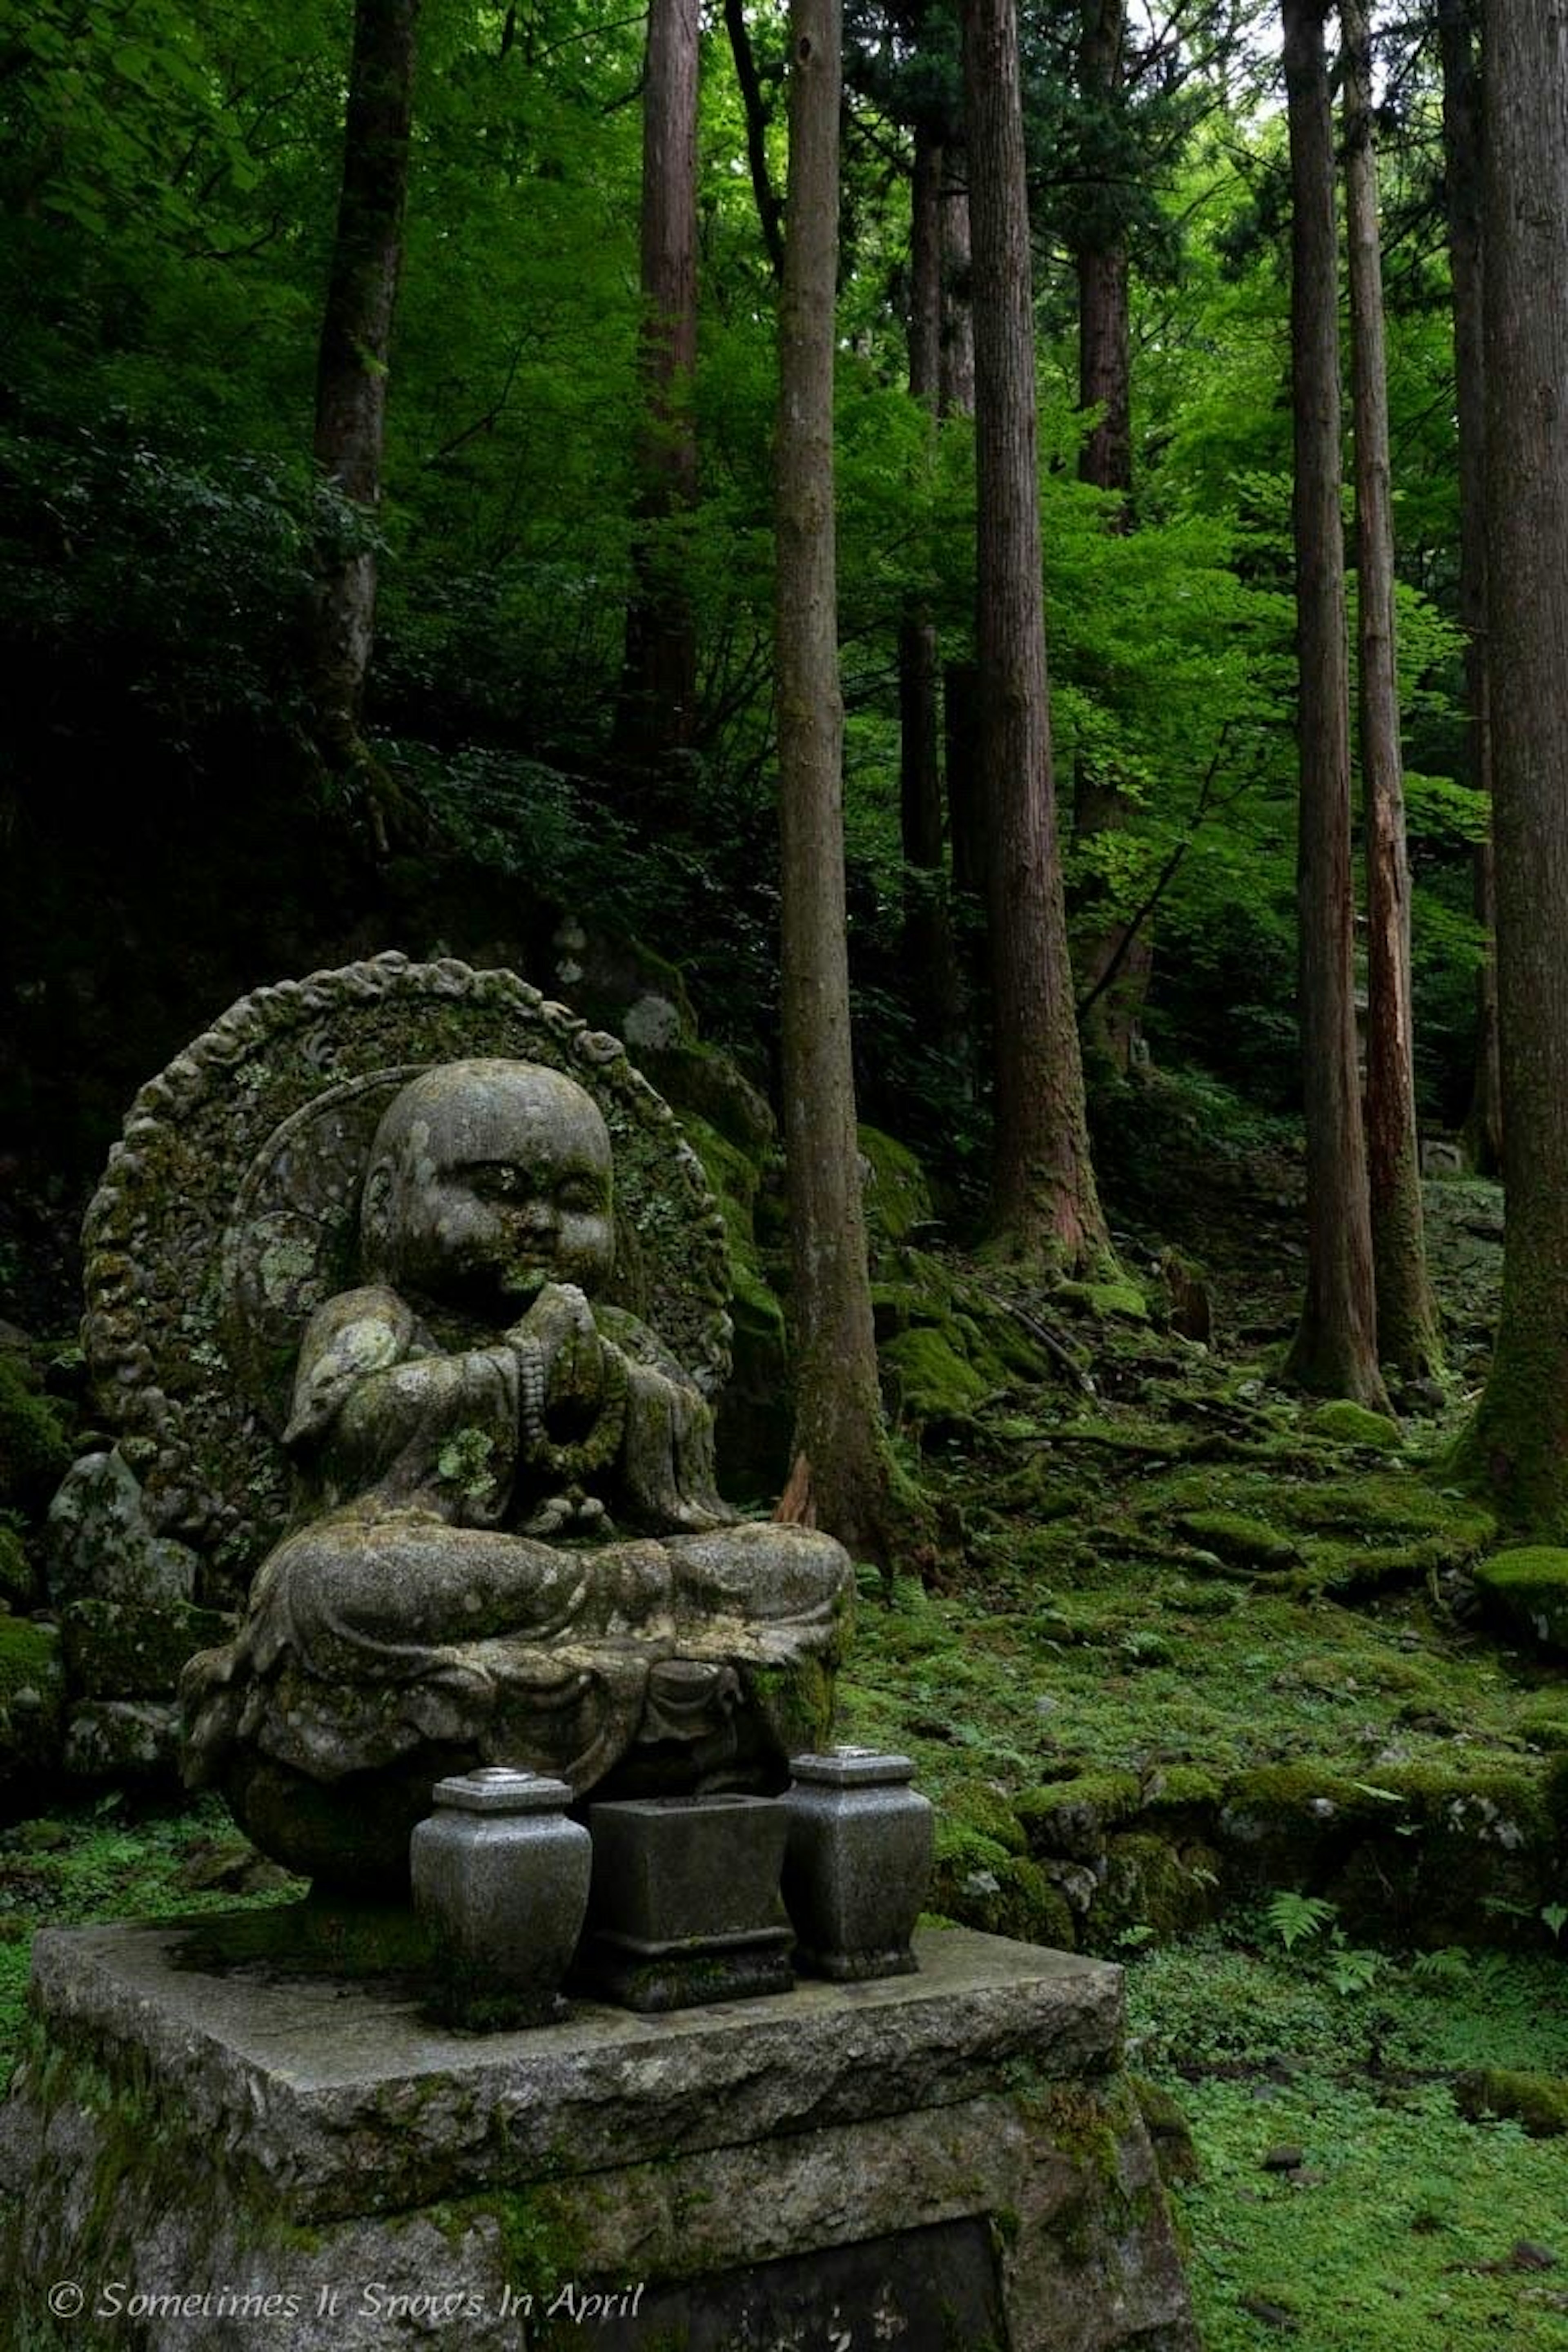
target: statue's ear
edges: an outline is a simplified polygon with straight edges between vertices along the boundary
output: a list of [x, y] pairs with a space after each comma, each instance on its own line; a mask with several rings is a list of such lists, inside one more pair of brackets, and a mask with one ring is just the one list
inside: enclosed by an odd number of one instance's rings
[[360, 1215], [361, 1253], [363, 1271], [381, 1271], [391, 1228], [391, 1207], [395, 1176], [390, 1161], [382, 1159], [366, 1174], [362, 1194]]

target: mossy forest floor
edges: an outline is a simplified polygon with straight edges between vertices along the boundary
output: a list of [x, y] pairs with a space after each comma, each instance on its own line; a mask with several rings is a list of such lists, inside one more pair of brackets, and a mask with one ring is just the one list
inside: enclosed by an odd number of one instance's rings
[[[930, 1229], [883, 1241], [878, 1318], [902, 1399], [900, 1439], [937, 1508], [941, 1558], [927, 1583], [868, 1584], [841, 1691], [840, 1737], [906, 1750], [939, 1809], [938, 1916], [1107, 1954], [1127, 1964], [1132, 2052], [1173, 2175], [1207, 2352], [1292, 2342], [1305, 2352], [1446, 2352], [1485, 2344], [1568, 2352], [1568, 1673], [1484, 1616], [1473, 1570], [1500, 1543], [1491, 1517], [1445, 1478], [1442, 1454], [1482, 1373], [1501, 1250], [1499, 1194], [1468, 1181], [1427, 1187], [1435, 1258], [1447, 1313], [1447, 1379], [1401, 1399], [1398, 1428], [1304, 1402], [1274, 1381], [1300, 1278], [1293, 1161], [1268, 1137], [1216, 1160], [1203, 1137], [1203, 1185], [1144, 1151], [1117, 1197], [1121, 1258], [1152, 1310], [1118, 1289], [1040, 1297], [984, 1265], [931, 1254]], [[111, 1797], [0, 1832], [0, 2044], [14, 2050], [33, 1923], [220, 1908], [289, 1894], [211, 1809], [181, 1815]], [[1156, 1255], [1173, 1240], [1202, 1264], [1214, 1329], [1203, 1346], [1170, 1328]]]

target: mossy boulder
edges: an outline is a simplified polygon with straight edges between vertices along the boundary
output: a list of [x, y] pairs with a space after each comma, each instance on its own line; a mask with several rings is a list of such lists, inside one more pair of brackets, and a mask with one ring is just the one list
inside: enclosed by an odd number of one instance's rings
[[900, 1246], [908, 1242], [912, 1233], [934, 1221], [934, 1210], [929, 1184], [919, 1159], [906, 1146], [876, 1129], [862, 1124], [857, 1132], [863, 1168], [863, 1201], [868, 1232], [874, 1250], [880, 1245]]
[[1522, 1633], [1553, 1654], [1568, 1655], [1568, 1549], [1544, 1546], [1531, 1546], [1503, 1551], [1479, 1564], [1474, 1571], [1477, 1585], [1489, 1611], [1503, 1623]]
[[1136, 2074], [1130, 2078], [1133, 2093], [1149, 2136], [1163, 2182], [1168, 2187], [1196, 2181], [1201, 2176], [1201, 2166], [1191, 2128], [1171, 2092]]
[[1220, 1867], [1217, 1853], [1201, 1843], [1176, 1843], [1144, 1828], [1112, 1836], [1107, 1846], [1104, 1878], [1091, 1915], [1092, 1942], [1096, 1948], [1110, 1950], [1130, 1931], [1142, 1930], [1153, 1940], [1164, 1941], [1208, 1923], [1219, 1908]]
[[108, 1699], [173, 1696], [183, 1666], [197, 1651], [216, 1646], [230, 1637], [236, 1622], [230, 1615], [178, 1601], [153, 1605], [111, 1600], [86, 1599], [69, 1604], [61, 1613], [60, 1633], [68, 1682], [74, 1695]]
[[1022, 1855], [1028, 1851], [1026, 1836], [1006, 1795], [988, 1780], [963, 1778], [949, 1785], [939, 1801], [942, 1815], [986, 1837], [1013, 1855]]
[[34, 1596], [35, 1576], [23, 1537], [17, 1527], [0, 1519], [0, 1603], [12, 1610], [22, 1611], [28, 1607]]
[[0, 1616], [0, 1791], [32, 1786], [39, 1774], [52, 1769], [58, 1760], [62, 1733], [65, 1686], [59, 1637], [56, 1628], [16, 1617]]
[[1066, 1281], [1057, 1284], [1052, 1293], [1053, 1300], [1079, 1312], [1105, 1321], [1118, 1318], [1137, 1322], [1149, 1321], [1149, 1304], [1142, 1289], [1124, 1277], [1113, 1276], [1100, 1279]]
[[1390, 1416], [1371, 1410], [1346, 1399], [1336, 1399], [1319, 1406], [1311, 1414], [1307, 1425], [1312, 1434], [1340, 1444], [1387, 1453], [1398, 1452], [1405, 1443], [1399, 1426]]
[[0, 1507], [12, 1507], [27, 1511], [40, 1510], [69, 1465], [72, 1447], [57, 1405], [34, 1383], [23, 1357], [10, 1350], [0, 1352]]
[[741, 1496], [777, 1492], [786, 1473], [794, 1409], [784, 1307], [767, 1278], [755, 1232], [755, 1213], [763, 1173], [763, 1161], [699, 1115], [681, 1113], [682, 1132], [700, 1160], [723, 1216], [731, 1288], [729, 1309], [732, 1330], [732, 1373], [717, 1404], [717, 1441], [721, 1488]]
[[907, 1421], [922, 1428], [967, 1423], [993, 1387], [963, 1350], [962, 1333], [950, 1322], [899, 1331], [879, 1351], [895, 1410]]
[[1292, 1540], [1261, 1520], [1238, 1512], [1221, 1510], [1195, 1510], [1182, 1513], [1175, 1521], [1176, 1529], [1189, 1541], [1215, 1557], [1223, 1564], [1249, 1570], [1279, 1571], [1300, 1566], [1301, 1555]]
[[1016, 1800], [1013, 1810], [1024, 1828], [1031, 1853], [1037, 1856], [1095, 1863], [1105, 1853], [1111, 1832], [1138, 1811], [1141, 1785], [1131, 1774], [1107, 1772], [1080, 1775], [1071, 1780], [1030, 1790]]
[[92, 1782], [133, 1780], [174, 1784], [179, 1776], [179, 1712], [172, 1703], [148, 1698], [79, 1701], [70, 1707], [66, 1729], [63, 1756], [64, 1769], [74, 1779]]
[[1464, 2075], [1456, 2089], [1456, 2102], [1461, 2113], [1473, 2121], [1500, 2118], [1519, 2122], [1530, 2137], [1539, 2138], [1568, 2137], [1568, 2079], [1495, 2068], [1484, 2068]]
[[1068, 1900], [1036, 1863], [951, 1816], [939, 1813], [930, 1905], [933, 1913], [984, 1932], [1063, 1949], [1074, 1948], [1075, 1930]]

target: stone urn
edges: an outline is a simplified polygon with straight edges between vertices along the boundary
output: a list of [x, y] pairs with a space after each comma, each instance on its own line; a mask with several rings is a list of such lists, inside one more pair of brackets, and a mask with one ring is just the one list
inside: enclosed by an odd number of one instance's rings
[[934, 1819], [931, 1803], [911, 1788], [913, 1764], [902, 1756], [846, 1747], [792, 1759], [793, 1781], [783, 1801], [789, 1819], [783, 1889], [797, 1939], [796, 1965], [837, 1981], [850, 1981], [912, 1972], [917, 1968], [910, 1941], [928, 1889], [934, 1853]]
[[432, 2005], [447, 2022], [497, 2027], [549, 2021], [565, 2010], [559, 1990], [577, 1946], [586, 1911], [593, 1863], [588, 1831], [566, 1816], [573, 1792], [564, 1781], [509, 1767], [488, 1767], [439, 1781], [434, 1789], [436, 1810], [415, 1828], [409, 1850], [415, 1906], [434, 1932], [442, 1975]]

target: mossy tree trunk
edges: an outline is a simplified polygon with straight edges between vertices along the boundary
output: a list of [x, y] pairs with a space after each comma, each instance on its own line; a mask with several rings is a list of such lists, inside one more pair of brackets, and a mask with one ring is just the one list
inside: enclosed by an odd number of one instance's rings
[[1568, 0], [1491, 0], [1483, 11], [1487, 377], [1487, 497], [1500, 1003], [1508, 1208], [1500, 1322], [1490, 1377], [1460, 1452], [1513, 1523], [1568, 1540], [1568, 820], [1563, 787], [1568, 770], [1568, 446], [1563, 425], [1563, 386], [1568, 383]]
[[1404, 801], [1394, 604], [1394, 561], [1381, 246], [1372, 101], [1372, 35], [1365, 0], [1340, 0], [1344, 58], [1345, 196], [1350, 293], [1358, 578], [1359, 710], [1368, 922], [1368, 1000], [1365, 1100], [1368, 1172], [1379, 1358], [1410, 1380], [1429, 1376], [1440, 1364], [1437, 1312], [1426, 1266], [1415, 1114], [1410, 932], [1410, 886]]
[[1076, 1269], [1105, 1255], [1109, 1245], [1090, 1161], [1057, 835], [1043, 611], [1031, 268], [1016, 16], [1012, 0], [963, 0], [963, 42], [973, 243], [978, 518], [977, 646], [984, 803], [989, 825], [988, 885], [993, 989], [994, 1135], [991, 1223], [994, 1243], [1024, 1261]]
[[[1482, 138], [1480, 79], [1477, 52], [1478, 0], [1438, 0], [1437, 18], [1443, 76], [1443, 143], [1452, 300], [1458, 452], [1460, 541], [1458, 607], [1464, 635], [1469, 782], [1491, 801], [1490, 684], [1487, 629], [1485, 484], [1484, 256], [1481, 205]], [[1502, 1105], [1499, 1049], [1493, 863], [1489, 834], [1475, 849], [1475, 912], [1487, 935], [1486, 953], [1477, 978], [1474, 1081], [1464, 1132], [1473, 1163], [1481, 1173], [1497, 1175], [1502, 1161]]]
[[777, 581], [776, 653], [780, 773], [784, 1092], [797, 1363], [796, 1457], [790, 1504], [863, 1556], [886, 1560], [891, 1547], [891, 1461], [883, 1427], [875, 1349], [851, 1060], [843, 840], [842, 720], [837, 635], [833, 431], [840, 36], [838, 0], [791, 0], [789, 193], [780, 310], [780, 382], [776, 446]]
[[651, 770], [690, 744], [694, 730], [697, 682], [697, 625], [686, 583], [679, 525], [698, 503], [698, 452], [690, 396], [697, 353], [697, 173], [700, 12], [696, 0], [651, 0], [644, 79], [640, 253], [643, 314], [639, 358], [645, 419], [638, 457], [639, 494], [633, 556], [636, 581], [627, 611], [625, 658], [614, 733], [616, 755], [636, 767]]
[[[356, 0], [344, 135], [342, 178], [329, 282], [318, 350], [314, 452], [317, 463], [369, 520], [379, 506], [390, 348], [402, 253], [402, 229], [408, 176], [418, 0]], [[312, 667], [318, 746], [330, 766], [344, 772], [373, 773], [360, 730], [363, 690], [374, 643], [376, 572], [375, 553], [368, 549], [328, 561], [318, 586], [313, 619]]]
[[1333, 123], [1323, 38], [1328, 0], [1283, 0], [1284, 51], [1292, 185], [1291, 321], [1295, 469], [1294, 501], [1300, 782], [1298, 865], [1299, 984], [1307, 1150], [1307, 1286], [1301, 1318], [1288, 1360], [1287, 1375], [1308, 1389], [1384, 1409], [1386, 1404], [1376, 1350], [1374, 1284], [1354, 1015], [1348, 646], [1342, 517], [1337, 248]]

